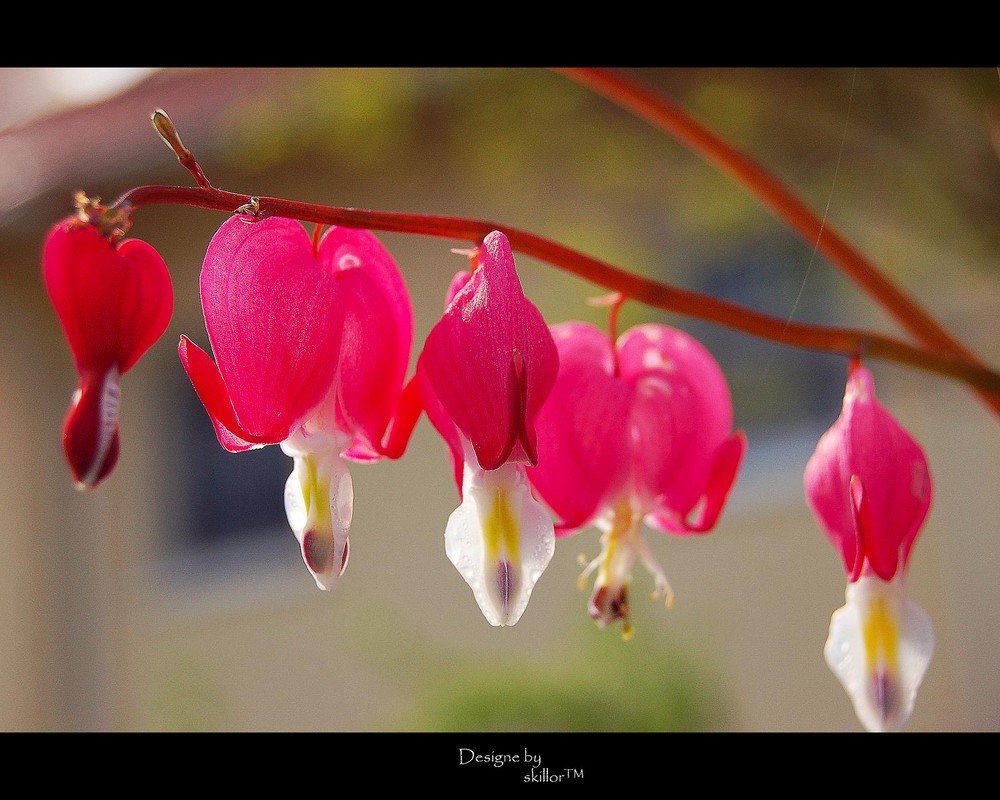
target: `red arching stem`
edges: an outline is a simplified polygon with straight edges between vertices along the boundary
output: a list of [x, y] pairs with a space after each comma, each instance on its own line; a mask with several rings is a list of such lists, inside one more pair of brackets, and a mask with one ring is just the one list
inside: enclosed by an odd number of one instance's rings
[[790, 322], [712, 297], [670, 286], [639, 276], [530, 232], [492, 221], [331, 207], [267, 197], [253, 197], [212, 188], [148, 185], [130, 190], [108, 208], [132, 211], [144, 205], [177, 204], [231, 212], [253, 202], [260, 214], [286, 217], [316, 223], [457, 239], [478, 243], [494, 229], [504, 232], [514, 250], [546, 262], [649, 306], [704, 320], [786, 345], [836, 353], [849, 357], [862, 354], [868, 357], [887, 359], [963, 381], [988, 393], [1000, 414], [1000, 373], [962, 359], [940, 355], [880, 334], [867, 331]]
[[317, 224], [314, 230], [312, 238], [312, 249], [314, 257], [318, 257], [318, 251], [321, 235], [324, 225], [320, 224]]
[[622, 293], [618, 292], [609, 309], [609, 319], [608, 323], [610, 340], [614, 361], [614, 374], [616, 377], [620, 375], [620, 370], [617, 346], [618, 340], [618, 320], [621, 309], [626, 299]]
[[612, 346], [616, 347], [618, 336], [618, 320], [621, 309], [627, 299], [621, 292], [617, 292], [610, 297], [609, 308], [609, 320], [608, 325]]
[[[830, 225], [822, 220], [776, 178], [748, 156], [742, 153], [664, 96], [612, 70], [588, 68], [567, 68], [559, 71], [672, 136], [757, 196], [760, 201], [864, 289], [916, 338], [934, 351], [982, 366], [982, 362], [909, 295], [891, 281], [868, 259]], [[981, 394], [984, 400], [1000, 416], [1000, 397]]]
[[612, 304], [608, 314], [608, 335], [611, 339], [611, 353], [614, 357], [615, 361], [615, 377], [621, 376], [621, 369], [618, 364], [618, 314], [621, 310], [625, 302], [625, 296], [620, 292], [618, 292], [618, 299]]
[[618, 338], [618, 321], [621, 309], [628, 298], [620, 292], [616, 291], [602, 297], [592, 298], [587, 301], [589, 305], [608, 308], [608, 337], [614, 364], [614, 374], [617, 378], [620, 374], [620, 370], [617, 346]]

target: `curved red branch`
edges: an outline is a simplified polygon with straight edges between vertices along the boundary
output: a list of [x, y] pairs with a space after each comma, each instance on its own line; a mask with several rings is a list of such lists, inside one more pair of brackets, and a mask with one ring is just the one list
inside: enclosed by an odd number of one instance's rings
[[987, 393], [1000, 410], [1000, 373], [964, 359], [929, 352], [913, 345], [868, 331], [789, 322], [711, 296], [672, 287], [632, 273], [538, 235], [494, 221], [442, 216], [410, 214], [332, 207], [268, 197], [253, 197], [211, 188], [155, 186], [136, 187], [120, 197], [109, 209], [133, 210], [151, 204], [180, 204], [230, 212], [252, 203], [260, 214], [288, 217], [308, 222], [457, 239], [477, 243], [494, 229], [504, 232], [514, 249], [650, 306], [717, 324], [787, 345], [835, 353], [849, 357], [861, 355], [898, 362], [960, 380]]
[[[673, 137], [757, 196], [762, 203], [800, 235], [867, 292], [906, 329], [933, 351], [980, 366], [984, 365], [968, 348], [945, 328], [913, 298], [889, 279], [867, 258], [830, 225], [811, 210], [780, 181], [751, 158], [738, 150], [664, 96], [613, 70], [586, 68], [567, 68], [559, 71]], [[983, 400], [1000, 416], [1000, 397], [980, 393]]]

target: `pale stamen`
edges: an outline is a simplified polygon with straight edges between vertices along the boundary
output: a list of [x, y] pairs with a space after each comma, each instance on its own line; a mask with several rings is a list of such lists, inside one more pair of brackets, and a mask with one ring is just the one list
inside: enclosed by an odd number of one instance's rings
[[675, 596], [663, 569], [642, 537], [641, 528], [644, 515], [640, 509], [633, 507], [631, 499], [625, 497], [601, 523], [605, 530], [601, 538], [602, 549], [598, 557], [588, 562], [582, 553], [577, 560], [585, 567], [578, 580], [581, 589], [592, 572], [598, 572], [589, 606], [591, 616], [601, 628], [619, 620], [623, 621], [623, 638], [630, 639], [634, 631], [629, 618], [628, 590], [632, 579], [632, 571], [637, 555], [653, 578], [655, 587], [650, 599], [665, 598], [666, 608], [672, 608]]
[[650, 550], [647, 544], [641, 536], [637, 537], [636, 546], [643, 564], [654, 580], [654, 590], [650, 596], [650, 600], [656, 600], [662, 595], [665, 599], [666, 609], [671, 609], [676, 598], [662, 567]]

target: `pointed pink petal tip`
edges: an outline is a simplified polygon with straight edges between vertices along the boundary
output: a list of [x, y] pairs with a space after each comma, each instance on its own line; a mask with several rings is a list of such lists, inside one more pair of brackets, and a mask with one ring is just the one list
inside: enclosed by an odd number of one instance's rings
[[704, 492], [692, 518], [654, 514], [654, 520], [658, 526], [677, 534], [703, 534], [713, 529], [717, 523], [729, 494], [735, 483], [747, 445], [747, 440], [743, 430], [738, 430], [718, 448], [715, 454]]
[[269, 444], [279, 443], [288, 437], [290, 431], [282, 427], [257, 440], [250, 434], [243, 430], [238, 420], [223, 379], [214, 361], [199, 347], [182, 334], [178, 348], [179, 358], [212, 422], [221, 445], [230, 452], [240, 452]]

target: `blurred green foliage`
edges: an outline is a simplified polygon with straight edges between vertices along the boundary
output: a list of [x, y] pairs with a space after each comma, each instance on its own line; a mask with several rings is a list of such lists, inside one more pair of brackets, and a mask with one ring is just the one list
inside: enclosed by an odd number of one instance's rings
[[446, 676], [434, 670], [416, 697], [417, 709], [403, 727], [424, 731], [541, 732], [690, 732], [716, 730], [722, 727], [730, 712], [724, 681], [714, 674], [711, 667], [671, 644], [637, 635], [637, 640], [622, 641], [616, 629], [601, 631], [587, 627], [569, 646], [525, 660], [523, 654], [493, 661], [487, 667], [466, 655], [450, 659]]

